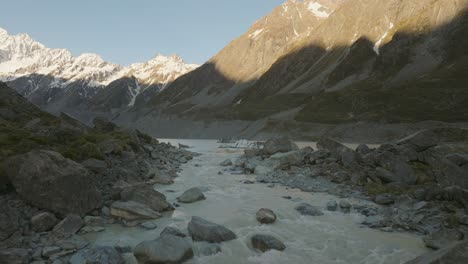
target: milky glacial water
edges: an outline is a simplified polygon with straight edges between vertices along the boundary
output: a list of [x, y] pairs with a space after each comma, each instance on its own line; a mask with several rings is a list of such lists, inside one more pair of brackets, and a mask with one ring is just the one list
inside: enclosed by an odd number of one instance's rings
[[[179, 175], [174, 184], [167, 186], [156, 186], [157, 190], [165, 194], [170, 202], [174, 202], [182, 192], [192, 187], [201, 186], [209, 188], [205, 193], [206, 200], [190, 204], [183, 204], [174, 211], [157, 220], [158, 228], [150, 231], [138, 227], [128, 228], [115, 225], [106, 228], [104, 232], [85, 236], [99, 245], [113, 245], [120, 240], [133, 245], [146, 240], [156, 239], [165, 226], [170, 225], [185, 230], [191, 216], [199, 216], [213, 222], [224, 225], [234, 231], [238, 236], [237, 240], [221, 243], [222, 252], [212, 256], [197, 257], [186, 263], [228, 264], [249, 263], [269, 263], [276, 264], [292, 263], [303, 264], [352, 263], [403, 263], [427, 252], [419, 236], [406, 233], [389, 233], [362, 227], [360, 224], [364, 217], [356, 213], [329, 212], [325, 210], [326, 203], [331, 200], [340, 200], [340, 198], [322, 193], [310, 193], [278, 186], [271, 188], [264, 184], [245, 184], [241, 182], [248, 179], [254, 180], [255, 175], [232, 175], [225, 170], [221, 176], [217, 173], [225, 169], [217, 164], [228, 158], [233, 160], [241, 154], [243, 150], [220, 149], [215, 140], [162, 140], [176, 145], [180, 143], [193, 146], [191, 150], [203, 154], [182, 167], [183, 171]], [[264, 233], [274, 235], [283, 241], [287, 248], [284, 252], [272, 251], [262, 254], [251, 249], [249, 239], [254, 233]], [[271, 225], [260, 225], [255, 218], [255, 212], [261, 208], [270, 208], [278, 215], [278, 221]], [[306, 202], [324, 209], [324, 216], [302, 216], [293, 209], [300, 202]], [[365, 201], [346, 199], [352, 203], [369, 203]], [[290, 195], [292, 199], [283, 199]]]

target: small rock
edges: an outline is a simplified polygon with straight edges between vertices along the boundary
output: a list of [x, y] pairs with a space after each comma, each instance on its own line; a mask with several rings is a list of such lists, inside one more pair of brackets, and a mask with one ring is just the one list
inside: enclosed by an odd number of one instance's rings
[[167, 236], [162, 236], [155, 240], [142, 242], [136, 246], [133, 252], [139, 263], [168, 263], [175, 264], [182, 263], [190, 259], [194, 256], [193, 250], [190, 244], [186, 239], [180, 237], [169, 235], [165, 235]]
[[52, 229], [55, 236], [62, 237], [68, 237], [72, 235], [73, 235], [80, 230], [84, 223], [84, 222], [80, 216], [76, 215], [68, 215]]
[[457, 241], [463, 240], [464, 236], [465, 235], [461, 232], [455, 229], [441, 229], [425, 237], [423, 240], [426, 246], [430, 248], [435, 250], [444, 248]]
[[340, 200], [339, 204], [340, 208], [345, 209], [350, 209], [352, 206], [349, 202], [344, 200]]
[[178, 228], [167, 226], [169, 227], [164, 228], [164, 229], [160, 234], [160, 236], [169, 235], [171, 235], [181, 237], [183, 238], [186, 237], [186, 234], [185, 234], [180, 230]]
[[224, 241], [228, 241], [236, 239], [236, 235], [230, 230], [225, 227], [208, 221], [199, 217], [194, 216], [191, 220], [188, 225], [188, 231], [194, 241], [204, 241], [212, 243], [219, 243]]
[[242, 182], [245, 184], [254, 184], [255, 182], [250, 180], [246, 180]]
[[84, 222], [86, 226], [103, 226], [108, 223], [107, 222], [107, 221], [101, 217], [97, 216], [85, 216], [84, 218]]
[[145, 222], [141, 224], [140, 225], [140, 226], [146, 229], [151, 230], [156, 229], [158, 226], [156, 222], [154, 221], [147, 221], [149, 222]]
[[116, 264], [120, 264], [124, 261], [121, 256], [117, 250], [111, 247], [105, 247], [97, 246], [99, 247], [94, 247], [83, 249], [74, 254], [71, 258], [69, 262], [71, 264], [82, 264], [97, 263]]
[[336, 211], [338, 206], [337, 202], [335, 201], [328, 201], [326, 207], [327, 205], [327, 210], [332, 211]]
[[51, 213], [47, 212], [43, 212], [36, 215], [31, 218], [31, 225], [33, 230], [37, 232], [43, 232], [51, 230], [57, 223], [58, 221], [56, 217]]
[[293, 199], [292, 198], [291, 196], [282, 196], [282, 198], [289, 200]]
[[127, 241], [123, 240], [119, 240], [113, 247], [120, 253], [128, 253], [132, 252], [133, 248], [132, 247]]
[[220, 163], [220, 166], [224, 166], [224, 167], [233, 165], [232, 161], [230, 159], [226, 159], [226, 160]]
[[198, 249], [197, 252], [199, 256], [209, 256], [214, 255], [222, 251], [220, 246], [219, 244], [205, 243], [196, 243], [202, 245], [198, 245]]
[[262, 208], [261, 209], [257, 211], [256, 216], [257, 221], [263, 224], [270, 224], [275, 222], [277, 218], [276, 214], [270, 209]]
[[178, 201], [182, 203], [192, 203], [197, 201], [204, 200], [206, 199], [203, 193], [200, 188], [196, 187], [194, 187], [184, 192], [181, 196], [177, 198]]
[[314, 216], [319, 216], [323, 215], [323, 212], [319, 209], [318, 208], [307, 203], [302, 203], [295, 207], [295, 208], [299, 213], [303, 215]]
[[374, 201], [378, 204], [386, 205], [393, 204], [395, 201], [393, 196], [394, 195], [386, 193], [388, 194], [380, 194], [375, 197]]
[[111, 206], [111, 216], [132, 221], [136, 220], [151, 219], [156, 219], [162, 217], [159, 213], [142, 204], [133, 201], [123, 202], [117, 201], [119, 202], [114, 202]]
[[283, 242], [282, 242], [278, 239], [270, 235], [262, 234], [257, 234], [253, 236], [252, 235], [251, 241], [253, 248], [254, 248], [263, 252], [265, 252], [271, 250], [276, 250], [281, 251], [285, 250], [286, 247]]
[[105, 228], [104, 227], [94, 226], [86, 226], [82, 228], [81, 227], [80, 234], [95, 233], [101, 232], [105, 230]]

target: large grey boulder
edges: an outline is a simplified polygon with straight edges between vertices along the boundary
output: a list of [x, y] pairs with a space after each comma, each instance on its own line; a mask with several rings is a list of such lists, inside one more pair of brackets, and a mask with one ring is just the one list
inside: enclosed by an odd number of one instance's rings
[[257, 211], [256, 216], [257, 221], [263, 224], [270, 224], [275, 222], [277, 218], [276, 214], [270, 209], [264, 208], [262, 208]]
[[287, 138], [285, 137], [281, 137], [283, 138], [276, 138], [270, 139], [266, 141], [263, 150], [262, 148], [262, 152], [268, 155], [272, 155], [278, 153], [290, 152], [291, 151], [298, 150], [298, 148], [296, 144]]
[[137, 220], [154, 219], [160, 218], [161, 214], [144, 205], [137, 202], [131, 201], [125, 202], [117, 201], [112, 204], [110, 209], [112, 216], [118, 218], [131, 221]]
[[323, 212], [321, 210], [314, 206], [307, 203], [302, 203], [295, 207], [295, 210], [299, 212], [300, 214], [310, 216], [319, 216], [323, 215]]
[[374, 155], [372, 158], [377, 166], [376, 176], [380, 178], [384, 183], [398, 182], [407, 184], [412, 185], [417, 182], [417, 176], [412, 167], [408, 165], [406, 161], [392, 153], [393, 152], [385, 151], [381, 153], [371, 154], [369, 155]]
[[282, 251], [286, 249], [286, 247], [283, 242], [273, 236], [265, 234], [255, 234], [255, 235], [251, 237], [251, 239], [252, 247], [263, 252], [265, 252], [271, 250], [275, 250]]
[[120, 193], [120, 197], [122, 201], [131, 201], [139, 203], [145, 205], [151, 209], [158, 212], [173, 210], [173, 208], [170, 204], [166, 199], [165, 195], [157, 191], [150, 185], [145, 184], [141, 185], [136, 185], [127, 187], [123, 189]]
[[449, 246], [433, 252], [428, 253], [406, 263], [407, 264], [445, 264], [468, 263], [468, 241], [464, 241], [462, 242], [454, 243]]
[[12, 157], [6, 161], [5, 170], [17, 193], [34, 206], [64, 215], [72, 213], [82, 215], [102, 206], [101, 193], [97, 189], [93, 178], [90, 174], [87, 169], [80, 164], [65, 158], [57, 152], [41, 150], [35, 150], [25, 154]]
[[420, 152], [428, 149], [429, 148], [436, 146], [439, 142], [439, 138], [438, 137], [433, 131], [429, 130], [421, 130], [398, 141], [397, 144], [400, 145], [407, 145], [411, 147], [418, 152]]
[[115, 248], [111, 247], [101, 246], [97, 246], [99, 247], [94, 247], [83, 249], [74, 254], [71, 258], [69, 262], [71, 264], [93, 264], [97, 263], [116, 264], [124, 264], [123, 259], [119, 252]]
[[461, 232], [455, 229], [441, 229], [425, 237], [423, 240], [426, 246], [433, 249], [437, 250], [438, 249], [444, 248], [455, 242], [462, 240], [463, 240], [464, 236], [465, 235]]
[[194, 241], [204, 241], [213, 243], [217, 243], [225, 241], [228, 241], [236, 239], [236, 235], [232, 231], [225, 227], [208, 221], [199, 217], [194, 216], [191, 220], [188, 225], [188, 231], [190, 235]]
[[204, 200], [206, 199], [201, 189], [197, 187], [194, 187], [184, 192], [181, 196], [177, 198], [178, 201], [182, 203], [192, 203], [198, 201]]
[[151, 241], [145, 241], [141, 243], [136, 246], [133, 252], [139, 263], [144, 264], [175, 264], [182, 263], [190, 259], [194, 256], [193, 250], [191, 245], [186, 239], [176, 236], [169, 235], [165, 235], [158, 238], [158, 239]]
[[57, 223], [58, 221], [56, 217], [52, 214], [48, 212], [43, 212], [33, 216], [31, 219], [31, 226], [34, 231], [39, 232], [43, 232], [51, 230]]

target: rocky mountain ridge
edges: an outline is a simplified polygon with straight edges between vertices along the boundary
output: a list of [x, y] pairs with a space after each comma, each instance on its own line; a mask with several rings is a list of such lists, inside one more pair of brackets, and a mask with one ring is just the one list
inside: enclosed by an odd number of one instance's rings
[[60, 112], [67, 105], [75, 106], [87, 103], [98, 93], [116, 93], [110, 89], [106, 89], [111, 83], [120, 79], [134, 77], [136, 82], [132, 85], [128, 85], [119, 95], [120, 99], [119, 108], [133, 106], [138, 96], [147, 90], [153, 92], [163, 90], [167, 85], [178, 77], [196, 68], [195, 64], [186, 64], [177, 54], [169, 57], [158, 55], [146, 62], [132, 64], [126, 67], [104, 61], [98, 54], [82, 54], [75, 58], [67, 49], [51, 49], [36, 41], [26, 34], [9, 35], [5, 29], [0, 29], [0, 80], [7, 82], [21, 94], [29, 99], [34, 103], [53, 112]]

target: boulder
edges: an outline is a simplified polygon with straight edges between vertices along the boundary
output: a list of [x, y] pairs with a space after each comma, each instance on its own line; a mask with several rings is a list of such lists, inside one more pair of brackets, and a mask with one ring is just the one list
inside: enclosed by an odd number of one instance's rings
[[302, 203], [295, 207], [295, 210], [299, 212], [301, 215], [314, 216], [319, 216], [323, 215], [323, 212], [321, 210], [314, 206], [307, 203]]
[[84, 222], [86, 226], [92, 226], [96, 227], [103, 226], [109, 223], [108, 222], [106, 219], [105, 219], [101, 217], [97, 216], [85, 216], [84, 218]]
[[255, 234], [255, 235], [251, 237], [251, 241], [253, 248], [254, 248], [262, 252], [267, 252], [265, 251], [273, 250], [282, 251], [286, 249], [286, 247], [283, 242], [273, 236], [264, 234]]
[[69, 263], [72, 264], [89, 264], [95, 263], [118, 264], [123, 264], [123, 259], [119, 252], [115, 248], [104, 246], [96, 246], [98, 247], [93, 247], [80, 250], [71, 257]]
[[228, 241], [236, 239], [236, 235], [230, 230], [225, 227], [208, 221], [199, 217], [194, 216], [191, 220], [188, 225], [188, 231], [190, 235], [194, 241], [204, 241], [212, 243], [219, 243], [224, 241]]
[[84, 223], [83, 219], [80, 216], [71, 214], [73, 215], [68, 215], [53, 228], [53, 232], [55, 236], [60, 237], [68, 237], [73, 235], [79, 231], [83, 225]]
[[117, 201], [112, 204], [110, 210], [111, 208], [111, 215], [114, 217], [126, 220], [132, 221], [136, 220], [155, 219], [160, 218], [161, 214], [145, 205], [132, 201], [125, 202]]
[[190, 259], [194, 256], [193, 250], [191, 245], [186, 239], [176, 236], [169, 235], [165, 235], [158, 238], [158, 239], [150, 241], [145, 241], [141, 243], [136, 246], [133, 252], [139, 263], [144, 264], [158, 263], [165, 264], [173, 264], [182, 263]]
[[288, 152], [282, 153], [277, 153], [271, 156], [270, 155], [270, 160], [274, 161], [277, 165], [278, 164], [275, 168], [286, 168], [295, 165], [299, 165], [303, 160], [303, 156], [300, 151], [292, 151]]
[[410, 185], [414, 185], [417, 180], [417, 176], [411, 167], [407, 163], [406, 161], [389, 151], [384, 151], [386, 152], [376, 154], [372, 153], [368, 155], [374, 155], [372, 158], [379, 168], [376, 172], [376, 176], [380, 178], [383, 182], [387, 183], [396, 182], [404, 183]]
[[336, 201], [329, 201], [326, 206], [327, 208], [327, 210], [332, 211], [336, 211], [338, 207], [338, 205]]
[[97, 208], [100, 208], [102, 204], [101, 195], [97, 189], [93, 178], [90, 174], [87, 169], [80, 164], [65, 158], [57, 152], [41, 150], [35, 150], [25, 154], [12, 157], [6, 161], [5, 170], [17, 193], [34, 206], [63, 215], [70, 214], [74, 214], [83, 215]]
[[342, 199], [339, 203], [340, 208], [345, 209], [349, 209], [353, 206], [347, 201], [343, 200]]
[[6, 249], [0, 249], [0, 263], [3, 264], [29, 264], [31, 260], [31, 257], [28, 251], [29, 250], [17, 248], [8, 248]]
[[158, 226], [157, 222], [155, 221], [148, 221], [143, 223], [142, 224], [141, 222], [140, 227], [144, 228], [148, 230], [153, 230], [157, 228]]
[[468, 241], [460, 242], [454, 243], [447, 247], [436, 251], [425, 254], [405, 263], [407, 264], [443, 264], [468, 263]]
[[220, 163], [220, 166], [224, 166], [224, 167], [233, 165], [232, 161], [229, 159], [228, 159], [224, 160], [224, 161]]
[[351, 149], [347, 148], [343, 148], [340, 154], [340, 159], [344, 167], [350, 167], [357, 164], [357, 157], [356, 152]]
[[298, 148], [296, 144], [287, 138], [285, 137], [281, 137], [283, 138], [276, 138], [270, 139], [266, 141], [263, 150], [262, 148], [262, 152], [268, 155], [272, 155], [278, 153], [290, 152], [291, 151], [298, 150]]
[[429, 148], [436, 146], [439, 142], [439, 138], [438, 137], [433, 131], [429, 130], [422, 130], [402, 139], [397, 142], [398, 145], [407, 145], [419, 152], [426, 150]]
[[194, 187], [184, 192], [181, 196], [177, 198], [178, 201], [182, 203], [192, 203], [198, 201], [204, 200], [206, 199], [201, 189], [197, 187]]
[[333, 157], [339, 160], [341, 160], [341, 155], [343, 151], [348, 150], [352, 150], [340, 143], [332, 139], [328, 138], [322, 138], [318, 140], [317, 144], [317, 148], [320, 150], [325, 150], [330, 152]]
[[43, 232], [51, 230], [57, 223], [58, 221], [54, 214], [47, 212], [43, 212], [33, 216], [31, 219], [31, 225], [32, 229], [36, 232]]
[[437, 231], [436, 231], [429, 235], [424, 238], [423, 240], [426, 246], [432, 249], [438, 250], [446, 247], [453, 243], [464, 239], [464, 234], [461, 232], [455, 229], [442, 229]]
[[257, 211], [256, 216], [257, 221], [263, 224], [270, 224], [275, 222], [277, 218], [276, 214], [270, 209], [262, 208]]
[[333, 173], [331, 177], [331, 181], [335, 183], [342, 183], [347, 181], [351, 178], [348, 172], [342, 171], [337, 172]]
[[169, 235], [181, 237], [183, 238], [186, 237], [186, 234], [185, 234], [180, 230], [178, 228], [167, 226], [169, 227], [164, 228], [164, 229], [160, 234], [160, 236]]
[[139, 203], [145, 205], [151, 209], [158, 212], [173, 210], [173, 208], [170, 204], [166, 199], [165, 195], [153, 189], [152, 185], [143, 184], [145, 185], [138, 184], [140, 185], [135, 185], [127, 187], [124, 187], [120, 193], [121, 200], [126, 202], [131, 201]]

